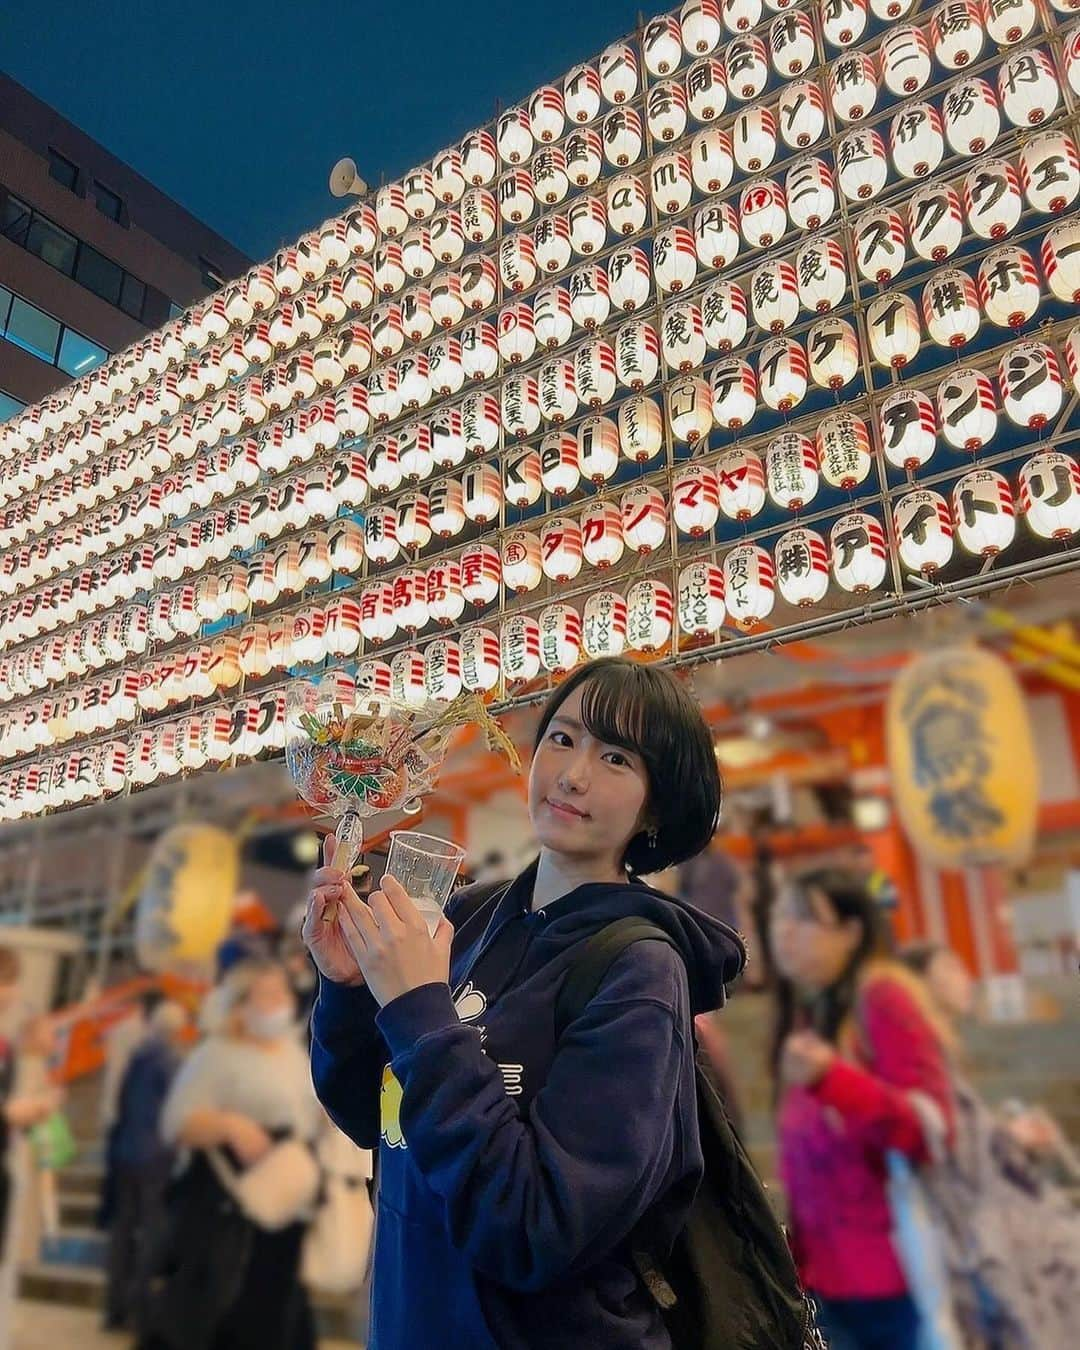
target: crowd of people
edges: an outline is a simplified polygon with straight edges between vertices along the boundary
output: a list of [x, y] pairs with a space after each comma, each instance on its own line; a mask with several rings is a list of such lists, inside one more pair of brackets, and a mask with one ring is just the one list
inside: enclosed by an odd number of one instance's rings
[[[787, 1239], [819, 1333], [833, 1350], [1054, 1350], [1071, 1342], [1080, 1314], [1080, 1225], [1069, 1195], [1080, 1169], [1055, 1123], [1038, 1109], [991, 1110], [971, 1083], [958, 1029], [975, 1004], [971, 975], [949, 950], [926, 945], [898, 951], [867, 878], [846, 867], [780, 868], [761, 833], [750, 869], [711, 848], [721, 792], [709, 735], [692, 700], [666, 674], [609, 661], [565, 681], [540, 717], [528, 797], [540, 855], [518, 878], [460, 889], [433, 937], [394, 879], [336, 872], [331, 842], [304, 906], [274, 936], [236, 933], [219, 951], [215, 984], [197, 1013], [152, 994], [111, 1035], [101, 1097], [107, 1168], [101, 1219], [108, 1232], [106, 1326], [130, 1333], [137, 1350], [307, 1350], [317, 1343], [311, 1296], [321, 1289], [371, 1300], [370, 1350], [508, 1346], [671, 1347], [671, 1317], [639, 1262], [649, 1242], [661, 1277], [677, 1279], [662, 1255], [687, 1230], [708, 1154], [695, 1087], [695, 1044], [737, 1127], [740, 1076], [753, 1070], [722, 1029], [725, 995], [752, 997], [774, 1027], [769, 1058]], [[0, 1152], [17, 1136], [34, 1137], [46, 1236], [56, 1228], [54, 1170], [66, 1160], [61, 1094], [49, 1084], [49, 1037], [38, 1019], [0, 1047]], [[560, 993], [582, 945], [629, 912], [653, 926], [631, 947], [623, 943], [566, 1026]], [[18, 958], [0, 945], [0, 1015], [16, 995]], [[667, 869], [675, 899], [635, 878]], [[368, 1268], [375, 1198], [379, 1232], [373, 1273]], [[372, 1150], [379, 1153], [378, 1195], [371, 1196]], [[750, 981], [740, 929], [751, 931]], [[8, 1171], [0, 1167], [0, 1236]]]

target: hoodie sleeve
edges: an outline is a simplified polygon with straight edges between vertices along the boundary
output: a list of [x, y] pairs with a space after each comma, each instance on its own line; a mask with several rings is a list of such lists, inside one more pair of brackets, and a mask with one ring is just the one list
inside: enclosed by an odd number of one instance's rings
[[318, 997], [313, 1009], [311, 1024], [311, 1071], [316, 1094], [337, 1127], [358, 1146], [369, 1149], [377, 1148], [380, 1129], [380, 1086], [387, 1055], [386, 1046], [376, 1027], [375, 1016], [379, 1005], [365, 986], [353, 987], [336, 984], [320, 976]]
[[377, 1019], [390, 1048], [392, 1068], [402, 1087], [401, 1125], [407, 1144], [429, 1185], [444, 1200], [452, 1240], [479, 1272], [506, 1287], [525, 1292], [540, 1290], [583, 1269], [627, 1238], [660, 1192], [701, 1166], [695, 1140], [684, 1146], [694, 1124], [694, 1073], [685, 972], [678, 955], [664, 943], [644, 941], [617, 958], [596, 997], [561, 1040], [546, 1081], [524, 1119], [506, 1091], [500, 1069], [484, 1053], [477, 1030], [458, 1021], [447, 985], [427, 985], [389, 1003]]

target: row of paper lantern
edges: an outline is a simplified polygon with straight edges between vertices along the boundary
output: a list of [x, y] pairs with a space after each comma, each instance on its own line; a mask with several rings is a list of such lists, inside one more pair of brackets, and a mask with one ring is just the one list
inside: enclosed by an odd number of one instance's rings
[[[96, 417], [70, 435], [9, 462], [0, 475], [0, 494], [10, 499], [44, 476], [48, 459], [58, 473], [178, 415], [184, 400], [217, 388], [216, 396], [193, 414], [203, 440], [231, 435], [279, 409], [367, 369], [376, 343], [381, 356], [406, 338], [420, 342], [437, 322], [450, 327], [463, 319], [467, 306], [486, 308], [496, 302], [498, 274], [492, 258], [473, 259], [465, 284], [457, 273], [446, 274], [436, 288], [410, 293], [400, 313], [392, 303], [379, 308], [375, 338], [368, 326], [353, 320], [331, 338], [236, 388], [220, 391], [226, 380], [238, 378], [248, 367], [271, 361], [277, 346], [317, 332], [321, 319], [303, 328], [299, 303], [278, 317], [283, 327], [271, 334], [271, 324], [261, 320], [182, 374], [167, 374], [139, 394], [131, 394], [112, 421]], [[533, 301], [534, 323], [544, 341], [567, 340], [572, 323], [589, 324], [611, 303], [628, 308], [647, 302], [650, 269], [660, 289], [670, 295], [694, 283], [699, 267], [723, 267], [737, 256], [741, 232], [756, 248], [785, 235], [790, 211], [800, 228], [816, 228], [831, 217], [836, 205], [829, 171], [820, 160], [807, 160], [794, 167], [786, 191], [768, 179], [745, 190], [738, 219], [727, 202], [701, 209], [691, 230], [682, 225], [662, 231], [654, 240], [652, 264], [640, 246], [619, 250], [604, 268], [584, 268], [571, 279], [570, 296], [547, 288]], [[973, 171], [964, 184], [970, 224], [989, 237], [1000, 237], [1020, 220], [1019, 185], [1008, 163], [996, 160]], [[1080, 190], [1080, 167], [1073, 144], [1061, 133], [1050, 133], [1023, 148], [1020, 167], [1031, 198], [1034, 185], [1042, 186], [1041, 209], [1062, 205]], [[928, 189], [909, 204], [908, 219], [913, 247], [922, 257], [945, 258], [959, 246], [963, 230], [959, 199], [951, 187]], [[903, 259], [903, 226], [896, 211], [870, 213], [856, 222], [857, 256], [862, 274], [894, 275]], [[462, 331], [457, 339], [472, 356], [471, 374], [484, 378], [501, 345], [512, 348], [527, 337], [508, 333], [503, 344], [486, 342], [483, 321]], [[507, 240], [501, 253], [504, 270], [522, 267], [522, 236]], [[334, 319], [349, 309], [348, 297], [335, 292]], [[1036, 174], [1025, 167], [1025, 154], [1034, 154]], [[410, 373], [422, 392], [422, 375]], [[399, 402], [389, 393], [390, 413]], [[1054, 165], [1048, 176], [1037, 165]], [[453, 360], [445, 368], [453, 379]]]
[[[481, 607], [497, 599], [500, 583], [524, 596], [546, 579], [563, 585], [578, 576], [584, 562], [601, 571], [619, 562], [627, 543], [644, 556], [663, 546], [667, 536], [667, 504], [657, 490], [640, 485], [622, 495], [621, 508], [606, 500], [593, 501], [580, 518], [555, 516], [537, 533], [519, 528], [503, 535], [501, 551], [486, 543], [473, 544], [461, 555], [372, 582], [357, 595], [313, 602], [295, 615], [276, 615], [210, 639], [182, 653], [157, 657], [149, 664], [150, 677], [128, 685], [107, 677], [16, 709], [0, 725], [0, 754], [16, 754], [129, 721], [137, 707], [152, 712], [189, 697], [207, 697], [246, 678], [261, 678], [272, 670], [355, 653], [361, 639], [376, 646], [431, 623], [456, 624], [469, 603]], [[0, 659], [3, 689], [22, 692], [32, 677], [56, 681], [144, 653], [149, 643], [195, 636], [204, 624], [304, 588], [302, 542], [268, 556], [269, 568], [234, 564], [223, 573], [157, 596], [151, 605], [135, 605], [17, 657]], [[916, 489], [895, 501], [893, 519], [901, 564], [930, 576], [952, 560], [954, 535], [968, 552], [990, 557], [1010, 547], [1015, 537], [1017, 508], [1010, 485], [1000, 472], [975, 468], [956, 481], [949, 504], [937, 491]], [[714, 467], [696, 463], [686, 466], [673, 485], [670, 510], [679, 529], [695, 538], [711, 532], [721, 512], [741, 520], [754, 515], [764, 497], [760, 461], [728, 455]], [[1068, 455], [1048, 450], [1026, 461], [1019, 478], [1019, 503], [1034, 533], [1064, 540], [1080, 530], [1080, 465]], [[774, 550], [781, 597], [793, 604], [812, 604], [823, 598], [829, 574], [809, 567], [809, 553], [826, 556], [825, 545], [813, 531], [799, 527], [782, 535]], [[813, 445], [788, 432], [769, 448], [768, 491], [779, 504], [792, 506], [815, 469]], [[830, 535], [834, 580], [849, 592], [878, 589], [885, 579], [884, 548], [848, 560], [852, 522], [871, 518], [857, 511], [840, 519]], [[345, 560], [338, 539], [312, 538], [309, 552], [321, 549], [329, 571], [359, 569], [362, 558], [360, 531], [355, 531]], [[757, 620], [768, 614], [739, 607], [739, 615]]]
[[[439, 466], [460, 463], [468, 453], [491, 453], [498, 445], [506, 410], [490, 395], [467, 398], [458, 421], [448, 422], [454, 445], [437, 449], [432, 427], [415, 423], [406, 436], [386, 435], [368, 444], [366, 455], [353, 451], [188, 523], [159, 540], [123, 555], [108, 554], [198, 506], [207, 506], [222, 486], [212, 459], [199, 459], [191, 472], [140, 489], [113, 507], [0, 556], [0, 583], [9, 595], [33, 581], [76, 567], [90, 556], [109, 556], [112, 585], [127, 593], [204, 565], [208, 557], [253, 547], [256, 541], [363, 504], [369, 491], [394, 492], [408, 478], [418, 482]], [[751, 424], [761, 401], [770, 409], [787, 412], [803, 401], [810, 376], [822, 387], [839, 387], [858, 374], [858, 347], [852, 326], [840, 318], [821, 321], [809, 333], [809, 356], [794, 339], [776, 338], [761, 348], [757, 371], [736, 355], [715, 363], [709, 381], [694, 376], [674, 382], [667, 390], [667, 415], [672, 434], [679, 443], [696, 444], [716, 426], [735, 431]], [[574, 433], [554, 430], [532, 451], [510, 457], [506, 467], [507, 500], [519, 507], [532, 506], [544, 492], [559, 497], [573, 492], [583, 476], [600, 485], [613, 477], [622, 459], [648, 464], [663, 448], [663, 421], [654, 400], [640, 395], [620, 404], [617, 420], [601, 415], [587, 418]], [[937, 447], [937, 423], [946, 442], [955, 450], [974, 451], [990, 443], [998, 430], [998, 405], [991, 379], [979, 370], [956, 368], [939, 383], [935, 402], [919, 392], [920, 412], [905, 425], [903, 437], [881, 425], [885, 456], [895, 466], [910, 469], [924, 465]], [[997, 365], [1002, 408], [1014, 424], [1037, 430], [1059, 412], [1064, 400], [1064, 383], [1054, 350], [1039, 342], [1009, 347]], [[401, 511], [434, 515], [436, 532], [448, 537], [470, 522], [483, 526], [498, 517], [504, 491], [498, 472], [486, 464], [471, 468], [463, 484], [440, 483], [435, 507], [421, 492], [404, 501]], [[866, 312], [874, 361], [900, 367], [918, 352], [919, 322], [913, 300], [889, 293], [874, 301]], [[77, 576], [67, 586], [66, 602], [28, 591], [17, 614], [7, 613], [3, 628], [8, 644], [34, 634], [25, 625], [47, 624], [79, 604], [84, 590]], [[369, 529], [382, 531], [370, 544], [372, 562], [392, 561], [401, 547], [423, 547], [427, 541], [395, 525], [399, 510], [388, 505], [369, 512]], [[517, 417], [538, 398], [536, 383], [527, 378], [513, 384]], [[1080, 329], [1067, 340], [1066, 355], [1075, 382], [1080, 366]], [[904, 389], [887, 397], [883, 409], [910, 405], [916, 393]], [[259, 459], [250, 446], [240, 463], [253, 478]], [[847, 485], [851, 488], [867, 477], [870, 460]], [[946, 277], [938, 286], [960, 286]], [[239, 471], [231, 456], [226, 469]]]

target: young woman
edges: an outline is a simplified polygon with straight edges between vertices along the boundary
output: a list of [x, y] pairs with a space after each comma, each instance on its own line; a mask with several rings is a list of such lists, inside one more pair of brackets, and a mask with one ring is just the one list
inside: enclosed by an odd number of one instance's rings
[[[691, 1016], [719, 1005], [746, 957], [739, 937], [722, 923], [654, 891], [634, 878], [689, 858], [706, 845], [717, 823], [720, 785], [711, 738], [693, 698], [665, 672], [613, 658], [584, 666], [554, 692], [540, 717], [529, 781], [530, 818], [540, 847], [537, 861], [478, 908], [461, 891], [433, 938], [403, 889], [389, 876], [364, 904], [333, 865], [333, 844], [316, 876], [304, 932], [322, 976], [313, 1022], [312, 1064], [317, 1093], [341, 1129], [363, 1147], [380, 1146], [380, 1178], [369, 1350], [511, 1350], [568, 1350], [666, 1350], [671, 1342], [630, 1257], [636, 1240], [663, 1241], [678, 1233], [702, 1171], [696, 1108]], [[617, 958], [589, 1007], [556, 1042], [553, 1008], [562, 980], [589, 936], [625, 915], [647, 916], [679, 944], [640, 941]]]
[[777, 972], [778, 1015], [773, 1060], [778, 1080], [780, 1167], [790, 1206], [791, 1238], [803, 1283], [819, 1302], [821, 1328], [832, 1350], [916, 1350], [920, 1319], [892, 1240], [893, 1221], [887, 1191], [887, 1151], [896, 1150], [918, 1165], [928, 1159], [933, 1139], [946, 1140], [953, 1115], [944, 1047], [947, 1037], [909, 972], [883, 959], [884, 932], [876, 905], [861, 880], [844, 872], [822, 871], [804, 875], [782, 888], [770, 915], [771, 949]]

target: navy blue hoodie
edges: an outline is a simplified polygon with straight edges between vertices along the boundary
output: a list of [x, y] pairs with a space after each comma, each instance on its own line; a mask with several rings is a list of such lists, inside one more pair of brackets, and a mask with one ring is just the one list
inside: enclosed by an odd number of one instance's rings
[[[746, 957], [739, 937], [722, 923], [639, 883], [583, 885], [533, 914], [530, 910], [536, 864], [459, 927], [452, 947], [451, 984], [425, 984], [379, 1009], [369, 991], [322, 982], [313, 1016], [312, 1063], [316, 1092], [339, 1127], [362, 1147], [380, 1147], [380, 1181], [369, 1350], [667, 1350], [671, 1343], [633, 1267], [630, 1252], [646, 1238], [651, 1249], [671, 1241], [680, 1229], [702, 1173], [695, 1095], [692, 1016], [723, 1003], [724, 988], [740, 971]], [[614, 961], [597, 996], [555, 1045], [554, 1010], [558, 989], [583, 940], [616, 919], [630, 914], [651, 918], [675, 939], [679, 953], [660, 941], [638, 942]], [[450, 906], [449, 918], [469, 908], [461, 897]]]

